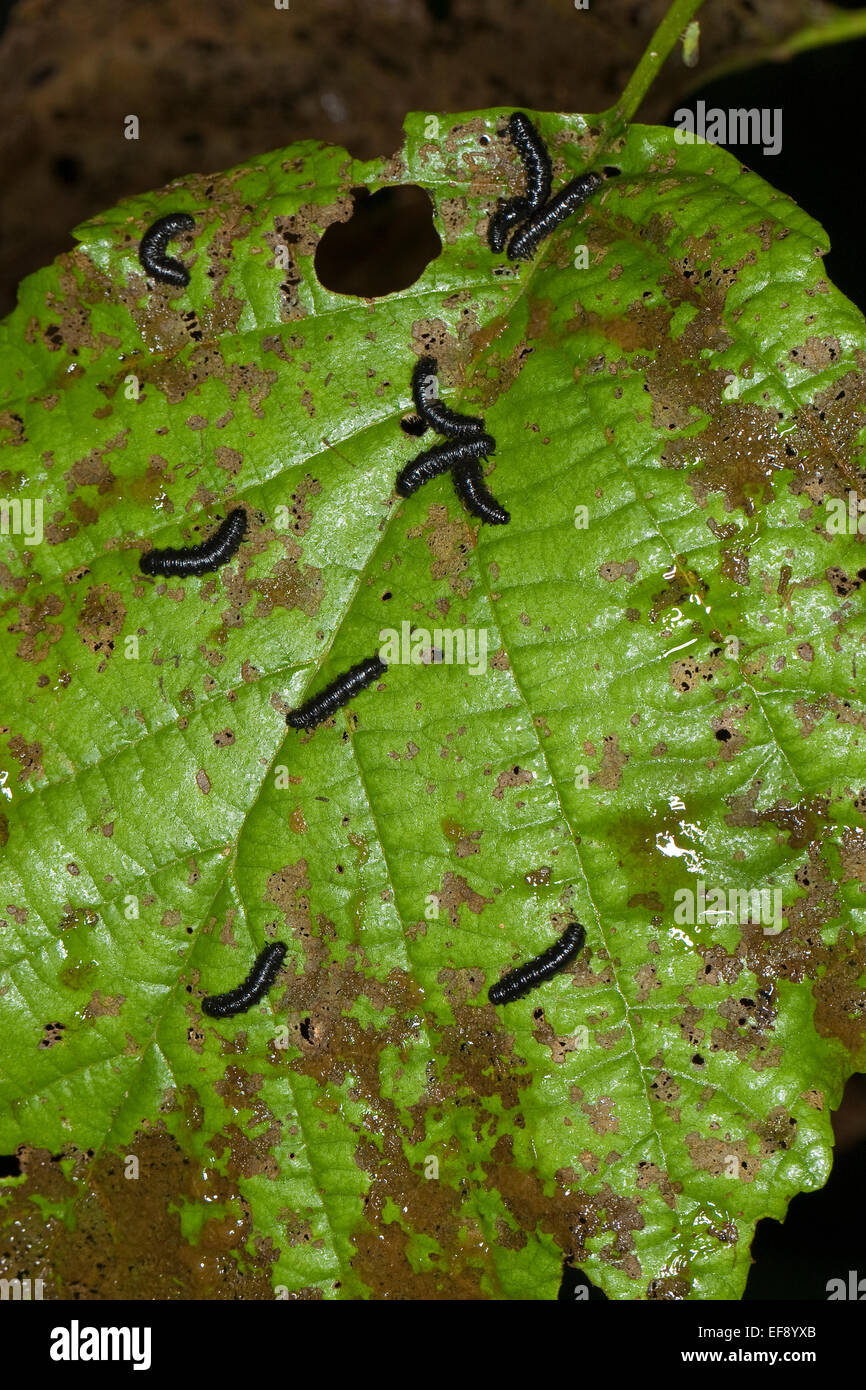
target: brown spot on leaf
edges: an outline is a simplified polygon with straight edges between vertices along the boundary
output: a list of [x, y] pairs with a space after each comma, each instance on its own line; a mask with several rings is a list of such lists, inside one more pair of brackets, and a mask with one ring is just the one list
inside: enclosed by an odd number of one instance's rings
[[721, 715], [713, 716], [710, 720], [710, 727], [718, 744], [717, 755], [725, 762], [731, 762], [734, 758], [747, 744], [746, 732], [737, 727], [736, 720], [745, 718], [748, 712], [749, 706], [732, 705], [723, 710]]
[[44, 769], [42, 765], [42, 746], [39, 742], [27, 743], [21, 736], [15, 735], [9, 739], [9, 752], [15, 759], [21, 763], [21, 769], [18, 774], [18, 781], [27, 781], [34, 777], [41, 779], [45, 777]]
[[476, 543], [475, 533], [463, 515], [449, 521], [447, 506], [440, 504], [430, 504], [426, 519], [422, 525], [410, 529], [407, 533], [409, 538], [423, 536], [432, 558], [431, 573], [434, 580], [447, 579], [453, 593], [464, 596], [470, 592], [474, 581], [466, 574]]
[[100, 448], [92, 449], [88, 455], [76, 461], [65, 475], [67, 490], [70, 494], [80, 487], [95, 487], [99, 496], [108, 493], [114, 486], [116, 479], [105, 461], [105, 454], [126, 446], [126, 437], [129, 432], [125, 430]]
[[866, 831], [861, 827], [846, 826], [843, 830], [841, 843], [839, 849], [841, 868], [841, 877], [843, 882], [854, 880], [860, 884], [860, 893], [866, 893]]
[[65, 1029], [65, 1025], [59, 1021], [47, 1023], [43, 1025], [43, 1036], [36, 1045], [39, 1050], [49, 1050], [62, 1041]]
[[114, 996], [103, 995], [100, 990], [94, 990], [90, 1000], [82, 1012], [82, 1016], [89, 1019], [101, 1017], [114, 1017], [118, 1016], [122, 1007], [126, 1000], [126, 996], [122, 995]]
[[614, 733], [604, 737], [603, 742], [602, 759], [600, 768], [589, 780], [594, 784], [606, 790], [616, 790], [620, 785], [622, 777], [622, 772], [631, 755], [622, 750], [619, 745], [618, 735]]
[[838, 565], [832, 565], [825, 570], [825, 577], [835, 596], [845, 599], [858, 590], [866, 576], [866, 572], [851, 576]]
[[532, 772], [515, 766], [499, 774], [496, 784], [491, 793], [492, 798], [502, 801], [505, 789], [515, 787], [531, 786], [534, 780]]
[[683, 1184], [679, 1181], [672, 1182], [667, 1174], [656, 1165], [646, 1160], [640, 1160], [637, 1165], [636, 1174], [636, 1186], [641, 1190], [645, 1190], [653, 1186], [657, 1187], [660, 1195], [665, 1203], [671, 1210], [675, 1210], [676, 1196], [683, 1192]]
[[493, 898], [485, 898], [472, 889], [464, 878], [447, 871], [443, 878], [443, 884], [438, 896], [440, 909], [446, 912], [452, 926], [456, 927], [459, 923], [459, 909], [464, 903], [472, 913], [479, 915], [485, 906], [493, 902]]
[[681, 1274], [668, 1274], [655, 1279], [651, 1280], [647, 1287], [647, 1301], [681, 1301], [687, 1299], [691, 1286], [687, 1278]]
[[640, 568], [640, 563], [636, 559], [632, 558], [624, 562], [610, 561], [602, 563], [598, 569], [599, 577], [608, 582], [613, 583], [625, 577], [628, 582], [632, 582]]
[[663, 912], [665, 909], [665, 905], [659, 894], [655, 890], [645, 893], [635, 893], [628, 900], [627, 905], [629, 908], [638, 907], [643, 907], [653, 913]]
[[755, 806], [764, 780], [756, 777], [746, 791], [726, 798], [731, 811], [725, 817], [725, 823], [732, 828], [754, 828], [768, 824], [775, 824], [780, 831], [788, 835], [788, 847], [793, 850], [802, 850], [816, 838], [819, 824], [826, 813], [829, 804], [827, 798], [815, 796], [793, 803], [781, 798], [763, 811], [756, 811]]
[[671, 663], [670, 681], [674, 688], [684, 693], [700, 687], [702, 683], [711, 683], [724, 668], [724, 662], [716, 656], [712, 656], [707, 660], [702, 661], [695, 657], [679, 658]]
[[94, 653], [104, 658], [97, 667], [98, 672], [104, 671], [115, 646], [115, 640], [122, 629], [127, 614], [120, 592], [112, 591], [107, 583], [89, 589], [75, 630], [85, 645]]
[[37, 597], [32, 605], [19, 604], [17, 622], [8, 626], [10, 632], [23, 634], [15, 655], [22, 660], [38, 663], [48, 656], [51, 646], [63, 636], [64, 629], [62, 625], [48, 620], [56, 617], [63, 611], [64, 603], [58, 595], [48, 593], [43, 597]]
[[[244, 1248], [242, 1265], [235, 1256], [253, 1237], [251, 1215], [237, 1188], [213, 1168], [192, 1162], [157, 1118], [147, 1130], [134, 1134], [120, 1153], [100, 1150], [94, 1158], [68, 1146], [53, 1159], [49, 1151], [23, 1147], [17, 1152], [25, 1180], [9, 1190], [4, 1237], [7, 1253], [19, 1278], [46, 1279], [45, 1297], [87, 1300], [112, 1299], [273, 1299], [270, 1259], [254, 1245]], [[206, 1221], [195, 1245], [181, 1233], [181, 1210], [206, 1201], [221, 1212], [228, 1206], [232, 1218]], [[129, 1156], [138, 1162], [138, 1181], [129, 1180]], [[51, 1212], [72, 1213], [71, 1221]]]
[[650, 997], [652, 990], [661, 988], [661, 983], [657, 977], [657, 970], [655, 964], [651, 962], [644, 962], [635, 974], [635, 981], [638, 987], [636, 995], [636, 1002], [643, 1003]]
[[[726, 512], [739, 508], [748, 516], [754, 514], [757, 504], [768, 505], [773, 499], [772, 474], [785, 466], [784, 440], [778, 433], [778, 416], [775, 410], [746, 403], [723, 402], [721, 395], [707, 426], [699, 434], [668, 442], [661, 459], [670, 468], [688, 468], [688, 479], [699, 507], [706, 507], [711, 492], [723, 493]], [[701, 467], [693, 468], [695, 457], [700, 461]], [[681, 427], [691, 422], [681, 420], [676, 423]]]
[[297, 609], [311, 618], [319, 612], [324, 597], [325, 587], [323, 571], [315, 567], [302, 566], [293, 558], [284, 558], [277, 561], [270, 575], [257, 581], [250, 589], [262, 595], [256, 610], [256, 617], [267, 617], [277, 606], [288, 610]]
[[531, 870], [524, 874], [524, 881], [531, 887], [539, 887], [549, 885], [551, 878], [551, 866], [545, 865], [536, 869]]
[[243, 455], [235, 449], [227, 446], [217, 446], [214, 451], [213, 458], [215, 465], [225, 471], [228, 479], [236, 477], [241, 473], [243, 465]]
[[718, 1138], [714, 1136], [701, 1136], [691, 1131], [684, 1139], [694, 1168], [718, 1177], [724, 1176], [750, 1185], [761, 1168], [761, 1158], [750, 1153], [747, 1141], [743, 1139], [734, 1141], [730, 1138]]

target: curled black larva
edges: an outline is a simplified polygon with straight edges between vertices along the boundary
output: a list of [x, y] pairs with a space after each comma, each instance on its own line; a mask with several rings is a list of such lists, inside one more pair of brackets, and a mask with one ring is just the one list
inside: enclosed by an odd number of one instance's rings
[[585, 939], [585, 929], [579, 922], [573, 921], [566, 928], [558, 940], [538, 956], [509, 972], [488, 989], [488, 998], [492, 1004], [504, 1004], [524, 995], [564, 968], [582, 949]]
[[353, 666], [318, 694], [287, 714], [286, 721], [290, 727], [301, 729], [312, 729], [330, 717], [336, 710], [344, 705], [359, 692], [374, 682], [387, 671], [387, 665], [376, 655]]
[[528, 201], [521, 196], [501, 201], [490, 219], [487, 232], [490, 249], [496, 254], [501, 254], [505, 247], [508, 235], [512, 228], [523, 222], [530, 213]]
[[507, 249], [507, 254], [510, 260], [528, 259], [535, 251], [540, 241], [550, 234], [562, 221], [578, 209], [604, 182], [602, 176], [593, 171], [589, 171], [568, 182], [546, 205], [532, 215], [513, 235]]
[[464, 453], [455, 463], [452, 469], [455, 491], [469, 511], [489, 524], [496, 525], [507, 524], [510, 520], [510, 513], [499, 504], [486, 485], [480, 463], [477, 458], [471, 456], [464, 445]]
[[501, 200], [488, 225], [488, 241], [492, 251], [499, 255], [504, 249], [509, 231], [539, 209], [549, 197], [551, 186], [551, 162], [541, 137], [526, 114], [518, 111], [510, 116], [508, 126], [510, 139], [520, 155], [525, 170], [526, 194]]
[[414, 403], [419, 416], [437, 433], [452, 439], [469, 439], [484, 432], [484, 421], [478, 417], [458, 413], [440, 401], [436, 360], [426, 356], [419, 359], [414, 368], [412, 378], [412, 390]]
[[446, 472], [456, 464], [468, 458], [479, 458], [487, 456], [495, 450], [495, 442], [491, 436], [481, 433], [465, 441], [454, 441], [434, 446], [418, 455], [403, 467], [396, 479], [395, 489], [400, 496], [409, 497], [425, 483], [434, 477]]
[[266, 946], [257, 958], [252, 968], [242, 983], [235, 988], [222, 994], [205, 996], [201, 1002], [203, 1013], [218, 1018], [228, 1017], [248, 1010], [264, 996], [274, 983], [287, 951], [287, 945], [281, 941], [276, 941]]
[[189, 284], [190, 274], [186, 267], [178, 259], [166, 255], [167, 243], [181, 232], [194, 230], [195, 220], [190, 214], [175, 211], [157, 219], [146, 231], [139, 244], [139, 260], [146, 272], [154, 278], [170, 284], [183, 287]]
[[237, 550], [247, 531], [247, 516], [244, 508], [233, 508], [211, 536], [199, 545], [182, 548], [153, 549], [140, 556], [139, 567], [143, 573], [149, 575], [199, 575], [219, 568], [229, 562]]

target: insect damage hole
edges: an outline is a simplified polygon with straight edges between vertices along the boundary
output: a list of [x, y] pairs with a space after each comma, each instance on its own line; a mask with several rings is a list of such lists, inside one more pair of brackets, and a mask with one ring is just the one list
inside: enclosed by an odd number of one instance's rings
[[348, 221], [332, 223], [325, 231], [315, 251], [314, 268], [322, 286], [335, 293], [373, 298], [407, 289], [419, 279], [428, 264], [441, 253], [442, 243], [433, 225], [433, 205], [429, 194], [417, 185], [401, 185], [382, 189], [372, 194], [365, 188], [352, 189], [355, 209]]

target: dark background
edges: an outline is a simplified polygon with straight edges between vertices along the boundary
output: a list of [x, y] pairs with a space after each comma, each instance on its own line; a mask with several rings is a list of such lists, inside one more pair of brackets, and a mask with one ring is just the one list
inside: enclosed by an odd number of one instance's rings
[[[0, 240], [0, 316], [14, 306], [17, 282], [71, 245], [70, 228], [127, 195], [159, 186], [177, 176], [226, 168], [260, 153], [306, 138], [339, 144], [368, 159], [397, 149], [406, 110], [455, 111], [488, 107], [599, 111], [614, 103], [666, 6], [666, 0], [590, 0], [589, 11], [575, 12], [572, 0], [299, 0], [276, 12], [270, 0], [211, 0], [203, 7], [184, 0], [145, 0], [131, 7], [112, 0], [0, 0], [0, 182], [5, 194]], [[778, 156], [764, 156], [759, 148], [731, 148], [745, 163], [795, 200], [827, 228], [833, 246], [826, 263], [830, 278], [862, 309], [866, 309], [866, 282], [859, 219], [864, 162], [861, 151], [862, 89], [866, 42], [821, 49], [789, 61], [753, 64], [822, 8], [816, 0], [708, 0], [701, 13], [701, 63], [691, 72], [674, 53], [638, 117], [671, 125], [675, 109], [703, 97], [709, 106], [783, 109], [783, 146]], [[770, 1220], [759, 1223], [746, 1299], [826, 1299], [826, 1282], [853, 1270], [866, 1277], [866, 1076], [853, 1076], [835, 1120], [836, 1158], [833, 1174], [822, 1191], [794, 1198], [784, 1225]], [[575, 1283], [590, 1283], [580, 1271], [566, 1270], [560, 1298], [573, 1299]], [[139, 142], [123, 140], [123, 118], [132, 112], [142, 123]], [[739, 72], [711, 81], [714, 70], [744, 64]]]

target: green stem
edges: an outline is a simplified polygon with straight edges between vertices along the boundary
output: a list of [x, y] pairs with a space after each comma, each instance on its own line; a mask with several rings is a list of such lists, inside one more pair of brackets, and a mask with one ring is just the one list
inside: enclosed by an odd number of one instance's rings
[[823, 17], [814, 23], [803, 27], [775, 43], [770, 43], [757, 54], [734, 56], [713, 66], [702, 74], [701, 81], [706, 82], [754, 66], [756, 61], [786, 61], [799, 54], [819, 48], [866, 37], [866, 8], [849, 11], [842, 11], [834, 7]]
[[825, 19], [801, 29], [772, 49], [770, 56], [774, 59], [786, 59], [798, 53], [803, 52], [819, 47], [864, 37], [866, 33], [866, 8], [851, 11], [836, 11]]
[[619, 129], [632, 119], [666, 59], [680, 38], [686, 26], [701, 7], [703, 0], [673, 0], [633, 73], [618, 103], [606, 113], [612, 126]]

